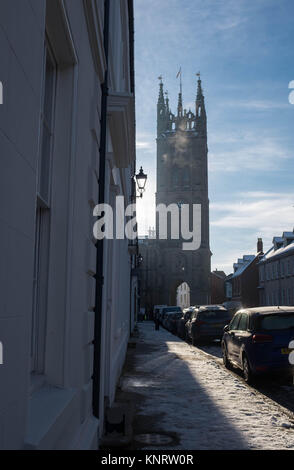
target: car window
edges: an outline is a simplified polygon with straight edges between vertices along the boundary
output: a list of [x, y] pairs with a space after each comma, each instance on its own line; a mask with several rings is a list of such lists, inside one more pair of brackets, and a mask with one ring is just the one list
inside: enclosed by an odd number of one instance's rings
[[229, 318], [229, 315], [227, 310], [219, 309], [216, 309], [212, 310], [205, 310], [201, 312], [199, 312], [198, 317], [198, 318], [202, 320], [207, 319], [215, 319], [220, 320]]
[[261, 322], [260, 326], [262, 330], [282, 330], [287, 329], [294, 328], [294, 314], [292, 314], [294, 313], [290, 314], [280, 315], [282, 314], [265, 316], [264, 318], [261, 318]]
[[248, 315], [246, 313], [242, 313], [241, 316], [238, 327], [238, 330], [245, 331], [248, 329]]
[[239, 313], [237, 313], [233, 318], [230, 324], [229, 329], [232, 330], [237, 330], [238, 325], [240, 318], [241, 314]]

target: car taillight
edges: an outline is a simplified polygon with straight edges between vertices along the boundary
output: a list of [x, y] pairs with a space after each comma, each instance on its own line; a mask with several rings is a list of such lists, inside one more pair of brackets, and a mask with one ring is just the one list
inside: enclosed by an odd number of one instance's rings
[[255, 343], [264, 343], [271, 342], [273, 341], [273, 337], [269, 335], [261, 334], [254, 334], [252, 338], [252, 342]]

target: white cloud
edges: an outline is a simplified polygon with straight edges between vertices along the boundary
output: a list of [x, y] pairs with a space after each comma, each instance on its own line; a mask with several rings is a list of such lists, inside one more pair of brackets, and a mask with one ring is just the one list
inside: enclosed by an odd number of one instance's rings
[[221, 102], [222, 107], [226, 107], [228, 106], [236, 108], [252, 109], [253, 110], [262, 111], [278, 109], [284, 109], [289, 108], [289, 103], [285, 101], [286, 102], [277, 102], [266, 100], [240, 100], [236, 99], [236, 100]]
[[[273, 171], [280, 168], [284, 160], [291, 158], [294, 154], [286, 148], [284, 148], [281, 142], [270, 137], [259, 136], [257, 134], [254, 142], [248, 138], [244, 142], [244, 139], [238, 140], [238, 135], [236, 139], [232, 138], [231, 142], [232, 144], [228, 150], [222, 148], [222, 151], [217, 151], [217, 146], [213, 146], [216, 150], [209, 153], [209, 170], [212, 171], [233, 172], [249, 170], [260, 171]], [[223, 139], [227, 139], [225, 135]]]
[[276, 235], [280, 235], [283, 231], [291, 229], [293, 225], [294, 207], [294, 194], [273, 193], [272, 196], [268, 193], [259, 192], [239, 193], [239, 201], [228, 203], [217, 203], [211, 204], [211, 226], [231, 229], [250, 230], [254, 233], [259, 234], [267, 239], [267, 241]]

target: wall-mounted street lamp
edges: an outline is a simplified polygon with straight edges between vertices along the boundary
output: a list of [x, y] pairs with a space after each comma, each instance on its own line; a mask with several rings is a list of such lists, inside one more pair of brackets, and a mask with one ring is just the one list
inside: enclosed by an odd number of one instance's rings
[[142, 198], [143, 196], [143, 192], [145, 191], [145, 187], [147, 178], [147, 175], [143, 173], [142, 165], [139, 172], [139, 173], [135, 175], [137, 186], [139, 192], [139, 196], [136, 196]]

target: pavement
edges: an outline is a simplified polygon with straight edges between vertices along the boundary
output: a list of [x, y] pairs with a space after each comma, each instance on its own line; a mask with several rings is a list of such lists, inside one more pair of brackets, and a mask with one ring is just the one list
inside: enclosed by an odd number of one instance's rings
[[188, 344], [161, 327], [159, 331], [155, 331], [153, 322], [140, 322], [128, 350], [125, 364], [116, 395], [116, 402], [132, 409], [132, 429], [127, 449], [214, 450], [243, 449], [294, 449], [294, 422], [293, 415], [285, 413], [283, 409], [262, 394], [248, 386], [238, 377], [226, 370], [220, 362], [205, 352]]

